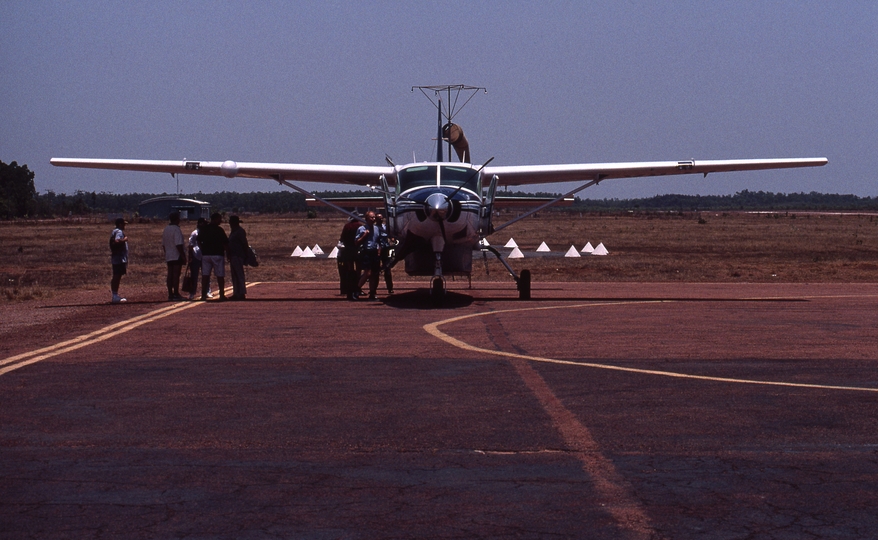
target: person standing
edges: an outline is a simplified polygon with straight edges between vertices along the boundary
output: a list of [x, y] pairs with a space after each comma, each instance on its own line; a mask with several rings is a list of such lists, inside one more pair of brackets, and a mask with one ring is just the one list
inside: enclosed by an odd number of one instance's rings
[[388, 294], [394, 294], [391, 264], [391, 255], [393, 251], [393, 240], [389, 237], [386, 225], [382, 214], [376, 214], [376, 225], [378, 229], [379, 241], [380, 273], [383, 273], [385, 283]]
[[230, 300], [246, 300], [245, 261], [248, 254], [249, 244], [246, 236], [246, 232], [240, 224], [242, 223], [238, 215], [232, 215], [229, 219], [229, 223], [231, 230], [228, 239], [228, 250], [230, 267], [233, 289], [233, 294]]
[[210, 275], [212, 271], [216, 277], [220, 294], [219, 301], [226, 301], [224, 285], [225, 267], [225, 260], [228, 249], [228, 236], [221, 226], [222, 220], [222, 215], [214, 212], [211, 216], [210, 222], [199, 231], [198, 240], [202, 255], [202, 289], [201, 300], [207, 300], [207, 294], [210, 284]]
[[356, 217], [351, 216], [343, 228], [339, 239], [337, 261], [340, 283], [340, 293], [346, 296], [348, 300], [355, 300], [355, 294], [359, 293], [358, 286], [358, 274], [356, 270], [357, 249], [356, 244], [357, 231], [360, 225], [360, 223]]
[[[201, 280], [202, 270], [202, 262], [201, 251], [198, 242], [198, 231], [209, 222], [204, 218], [198, 218], [197, 226], [192, 232], [189, 237], [188, 260], [189, 258], [188, 272], [192, 277], [191, 290], [187, 291], [189, 294], [188, 300], [195, 300], [198, 287]], [[207, 290], [207, 296], [212, 297], [210, 290]]]
[[115, 220], [115, 229], [111, 232], [110, 241], [112, 272], [111, 286], [112, 298], [111, 302], [114, 304], [126, 302], [127, 299], [119, 296], [118, 292], [122, 276], [127, 273], [128, 255], [128, 237], [124, 231], [127, 222], [122, 217]]
[[358, 288], [362, 288], [367, 281], [369, 282], [369, 300], [377, 300], [377, 289], [379, 278], [380, 262], [378, 245], [379, 235], [377, 227], [375, 224], [376, 218], [374, 211], [370, 211], [365, 214], [365, 224], [359, 227], [357, 231], [356, 244], [358, 248], [358, 260], [359, 266], [358, 270], [362, 272], [358, 284]]
[[168, 301], [179, 301], [184, 299], [179, 293], [179, 284], [182, 269], [186, 262], [186, 257], [183, 234], [179, 226], [180, 220], [180, 212], [174, 211], [169, 214], [169, 223], [163, 231], [162, 240], [162, 248], [164, 253], [167, 266], [167, 279], [166, 283], [168, 292]]

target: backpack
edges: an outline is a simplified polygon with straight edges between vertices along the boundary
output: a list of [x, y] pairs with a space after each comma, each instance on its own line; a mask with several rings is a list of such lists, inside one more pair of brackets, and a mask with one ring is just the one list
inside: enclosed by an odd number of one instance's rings
[[112, 254], [121, 254], [125, 249], [125, 244], [121, 243], [115, 242], [115, 232], [119, 229], [114, 229], [111, 233], [109, 240], [109, 244], [110, 248]]

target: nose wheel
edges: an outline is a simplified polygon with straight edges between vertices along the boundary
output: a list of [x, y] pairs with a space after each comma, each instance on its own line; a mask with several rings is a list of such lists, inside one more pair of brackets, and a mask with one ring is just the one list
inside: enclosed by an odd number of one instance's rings
[[431, 282], [431, 286], [430, 290], [431, 294], [431, 299], [434, 305], [439, 305], [443, 302], [445, 295], [445, 281], [443, 277], [439, 276], [435, 276]]

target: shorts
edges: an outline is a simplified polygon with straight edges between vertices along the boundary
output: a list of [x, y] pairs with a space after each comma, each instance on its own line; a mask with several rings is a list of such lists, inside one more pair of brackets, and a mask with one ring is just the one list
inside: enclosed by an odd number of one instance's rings
[[127, 271], [127, 263], [112, 263], [113, 277], [126, 275]]
[[212, 269], [216, 277], [225, 277], [225, 259], [224, 255], [202, 255], [202, 276], [209, 276]]
[[379, 262], [380, 262], [378, 250], [370, 250], [366, 249], [368, 250], [363, 250], [358, 253], [358, 261], [363, 268], [367, 268]]

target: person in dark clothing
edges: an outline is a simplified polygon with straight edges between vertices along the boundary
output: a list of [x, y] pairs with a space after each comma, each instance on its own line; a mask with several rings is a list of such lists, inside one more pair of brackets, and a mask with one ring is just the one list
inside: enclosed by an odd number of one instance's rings
[[376, 214], [376, 226], [378, 227], [379, 237], [380, 272], [383, 273], [385, 283], [388, 294], [394, 294], [391, 265], [391, 258], [394, 248], [394, 240], [389, 237], [388, 231], [382, 214]]
[[340, 283], [340, 293], [345, 296], [350, 300], [354, 300], [359, 293], [358, 284], [358, 274], [356, 268], [357, 251], [356, 240], [357, 230], [361, 224], [356, 217], [351, 217], [348, 222], [343, 228], [339, 240], [337, 261]]
[[123, 303], [128, 301], [118, 294], [122, 276], [127, 273], [128, 257], [128, 237], [124, 231], [127, 221], [122, 218], [118, 218], [115, 222], [116, 228], [111, 232], [110, 241], [112, 271], [111, 288], [113, 304]]
[[233, 289], [233, 293], [232, 300], [246, 300], [246, 285], [244, 268], [249, 246], [245, 231], [240, 225], [242, 222], [238, 215], [231, 215], [229, 221], [231, 231], [228, 238], [228, 246], [229, 260]]
[[206, 292], [209, 288], [211, 270], [216, 276], [221, 301], [226, 300], [224, 287], [225, 261], [229, 242], [226, 232], [221, 227], [222, 215], [214, 212], [211, 216], [210, 222], [199, 231], [198, 240], [202, 255], [202, 291], [201, 300], [207, 300]]

